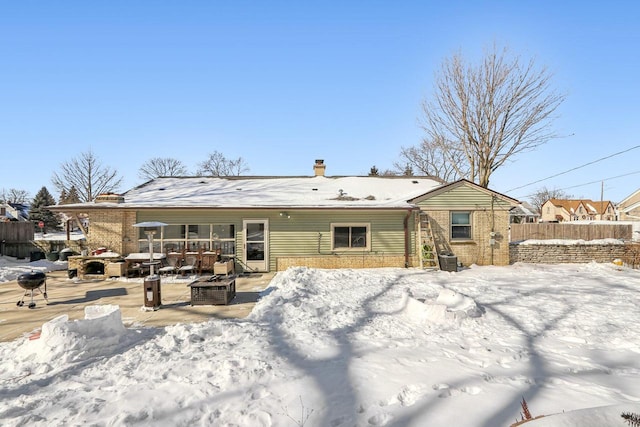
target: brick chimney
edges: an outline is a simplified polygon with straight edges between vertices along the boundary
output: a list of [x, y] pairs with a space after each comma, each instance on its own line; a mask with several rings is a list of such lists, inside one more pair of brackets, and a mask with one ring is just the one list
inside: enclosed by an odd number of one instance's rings
[[118, 194], [112, 193], [102, 193], [95, 198], [95, 203], [124, 203], [125, 200], [123, 196]]
[[324, 164], [324, 160], [320, 159], [316, 159], [318, 160], [315, 160], [314, 169], [315, 176], [324, 176], [325, 174], [325, 170], [326, 166]]

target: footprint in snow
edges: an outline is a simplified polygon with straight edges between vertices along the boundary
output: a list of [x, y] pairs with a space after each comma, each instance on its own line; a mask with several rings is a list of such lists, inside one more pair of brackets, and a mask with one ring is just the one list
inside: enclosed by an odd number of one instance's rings
[[408, 385], [404, 387], [398, 395], [397, 398], [401, 405], [407, 407], [413, 405], [425, 395], [427, 387], [421, 384], [416, 384], [414, 385]]
[[463, 393], [471, 395], [475, 395], [479, 394], [483, 391], [482, 388], [474, 386], [464, 387], [458, 389], [452, 388], [447, 384], [442, 383], [440, 384], [434, 384], [432, 387], [434, 390], [439, 391], [438, 398], [447, 398], [453, 396], [457, 396]]

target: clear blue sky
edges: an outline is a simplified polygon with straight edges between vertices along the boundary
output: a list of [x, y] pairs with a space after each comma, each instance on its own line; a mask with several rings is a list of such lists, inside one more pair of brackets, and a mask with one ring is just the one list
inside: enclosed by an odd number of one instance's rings
[[541, 1], [325, 1], [321, 2], [241, 1], [18, 1], [0, 5], [0, 138], [3, 155], [0, 165], [0, 188], [26, 189], [32, 197], [44, 185], [58, 198], [50, 178], [59, 165], [91, 149], [105, 165], [116, 169], [124, 178], [123, 192], [140, 183], [137, 169], [150, 157], [171, 157], [183, 161], [191, 171], [215, 149], [231, 158], [244, 157], [252, 175], [311, 175], [314, 159], [325, 159], [328, 175], [366, 175], [373, 164], [381, 170], [390, 169], [402, 146], [418, 145], [423, 134], [418, 126], [421, 101], [432, 92], [434, 75], [444, 58], [459, 50], [472, 59], [495, 41], [551, 69], [555, 88], [569, 94], [554, 125], [557, 132], [567, 136], [516, 158], [493, 174], [490, 188], [522, 199], [541, 187], [562, 188], [576, 196], [599, 200], [602, 179], [605, 199], [618, 201], [640, 188], [640, 148], [517, 191], [512, 189], [633, 147], [640, 145], [640, 7], [637, 2]]

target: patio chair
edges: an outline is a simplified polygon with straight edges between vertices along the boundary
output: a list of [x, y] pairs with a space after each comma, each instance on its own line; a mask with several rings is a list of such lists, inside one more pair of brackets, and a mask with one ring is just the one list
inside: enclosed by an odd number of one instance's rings
[[177, 273], [180, 266], [181, 254], [167, 254], [165, 262], [158, 270], [158, 274], [162, 276], [163, 275], [167, 276], [170, 275], [174, 275]]
[[199, 258], [196, 253], [188, 253], [184, 255], [184, 260], [182, 264], [178, 269], [178, 272], [181, 276], [194, 275], [198, 272], [198, 262]]
[[218, 260], [220, 256], [219, 251], [215, 252], [203, 252], [201, 255], [201, 259], [199, 269], [199, 274], [202, 274], [203, 271], [207, 272], [211, 272], [213, 275], [214, 269], [214, 265]]

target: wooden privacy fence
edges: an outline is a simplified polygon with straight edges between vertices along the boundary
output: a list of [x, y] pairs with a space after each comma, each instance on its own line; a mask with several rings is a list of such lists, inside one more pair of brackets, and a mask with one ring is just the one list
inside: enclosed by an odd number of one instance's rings
[[611, 238], [629, 241], [632, 239], [632, 226], [628, 224], [579, 224], [557, 223], [525, 223], [521, 224], [510, 224], [510, 241], [513, 242], [533, 239], [538, 240], [562, 239], [575, 240], [594, 240]]
[[0, 222], [0, 255], [5, 255], [20, 258], [24, 258], [29, 255], [31, 251], [38, 249], [33, 243], [34, 237], [34, 226], [32, 222]]

